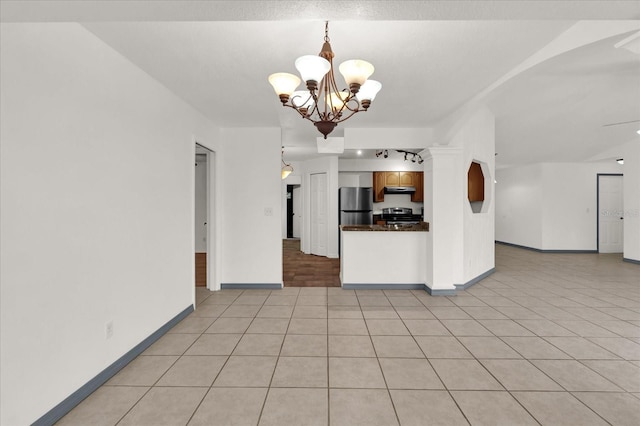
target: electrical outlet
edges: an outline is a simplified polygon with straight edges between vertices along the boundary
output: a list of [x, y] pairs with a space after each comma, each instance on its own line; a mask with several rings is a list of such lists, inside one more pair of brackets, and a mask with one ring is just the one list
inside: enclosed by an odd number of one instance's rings
[[105, 337], [106, 339], [110, 339], [113, 335], [114, 330], [113, 329], [113, 321], [108, 321], [105, 325]]
[[265, 207], [264, 210], [264, 215], [267, 216], [273, 216], [273, 209], [270, 207]]

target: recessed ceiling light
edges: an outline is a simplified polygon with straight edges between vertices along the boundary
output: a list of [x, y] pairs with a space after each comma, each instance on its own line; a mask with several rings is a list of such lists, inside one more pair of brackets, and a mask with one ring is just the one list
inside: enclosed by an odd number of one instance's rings
[[616, 159], [616, 162], [619, 164], [623, 165], [624, 163], [624, 159], [620, 158], [621, 159]]
[[362, 151], [360, 150], [358, 150], [357, 153], [357, 155], [362, 155]]
[[640, 134], [640, 129], [636, 132], [639, 134]]

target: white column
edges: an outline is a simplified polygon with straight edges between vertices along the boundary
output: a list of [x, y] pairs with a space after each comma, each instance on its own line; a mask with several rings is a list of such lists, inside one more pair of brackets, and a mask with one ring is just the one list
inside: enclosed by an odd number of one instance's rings
[[463, 216], [461, 198], [463, 194], [463, 182], [462, 157], [463, 151], [461, 147], [438, 146], [427, 148], [425, 160], [424, 182], [425, 192], [425, 221], [431, 225], [427, 235], [426, 284], [431, 294], [438, 295], [454, 294], [456, 274], [462, 268], [463, 250]]

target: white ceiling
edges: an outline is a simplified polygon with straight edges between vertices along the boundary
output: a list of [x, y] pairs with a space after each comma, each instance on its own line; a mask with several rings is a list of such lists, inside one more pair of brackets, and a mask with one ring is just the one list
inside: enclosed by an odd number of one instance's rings
[[[341, 1], [321, 2], [295, 1], [134, 1], [124, 2], [92, 1], [0, 2], [2, 21], [77, 21], [221, 127], [281, 127], [286, 160], [301, 159], [316, 151], [317, 130], [292, 111], [282, 107], [266, 79], [269, 74], [280, 71], [296, 73], [292, 61], [303, 54], [317, 54], [322, 46], [325, 19], [330, 20], [329, 34], [337, 63], [358, 57], [372, 62], [377, 67], [373, 77], [384, 85], [369, 111], [340, 124], [331, 136], [340, 136], [343, 128], [431, 127], [535, 54], [581, 19], [632, 19], [640, 25], [640, 2], [634, 1], [428, 1]], [[496, 160], [498, 167], [540, 161], [581, 161], [633, 139], [639, 123], [606, 127], [602, 124], [640, 119], [640, 55], [612, 47], [624, 35], [565, 53], [523, 72], [497, 88], [488, 105], [496, 115]]]

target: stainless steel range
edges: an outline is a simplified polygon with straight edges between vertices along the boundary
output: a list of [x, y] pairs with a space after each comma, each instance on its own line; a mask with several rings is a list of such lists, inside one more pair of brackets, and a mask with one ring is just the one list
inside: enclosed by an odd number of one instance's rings
[[422, 220], [422, 216], [413, 214], [412, 208], [400, 207], [393, 207], [391, 208], [383, 208], [382, 211], [381, 219], [385, 221], [387, 225], [412, 225], [419, 224]]

